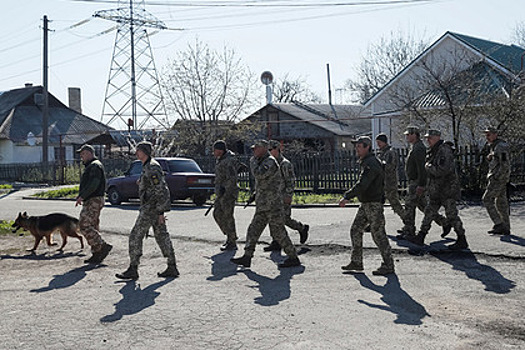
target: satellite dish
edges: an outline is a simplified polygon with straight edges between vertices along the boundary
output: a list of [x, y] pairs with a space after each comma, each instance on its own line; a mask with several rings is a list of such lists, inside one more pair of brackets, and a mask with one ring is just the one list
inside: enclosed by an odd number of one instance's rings
[[261, 75], [261, 82], [265, 85], [270, 85], [273, 81], [273, 76], [271, 72], [269, 71], [264, 71]]

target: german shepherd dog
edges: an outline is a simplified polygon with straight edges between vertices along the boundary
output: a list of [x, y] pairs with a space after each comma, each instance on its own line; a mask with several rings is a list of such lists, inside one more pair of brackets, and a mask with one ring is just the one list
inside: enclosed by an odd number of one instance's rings
[[48, 246], [58, 245], [52, 242], [52, 235], [55, 231], [59, 230], [62, 237], [62, 246], [57, 250], [62, 251], [67, 242], [67, 236], [79, 238], [82, 250], [84, 247], [83, 238], [78, 234], [79, 226], [79, 220], [66, 214], [60, 213], [54, 213], [43, 216], [28, 216], [27, 212], [19, 213], [15, 221], [12, 225], [14, 234], [19, 228], [28, 231], [34, 236], [35, 240], [33, 248], [28, 250], [34, 252], [37, 248], [41, 240], [45, 237]]

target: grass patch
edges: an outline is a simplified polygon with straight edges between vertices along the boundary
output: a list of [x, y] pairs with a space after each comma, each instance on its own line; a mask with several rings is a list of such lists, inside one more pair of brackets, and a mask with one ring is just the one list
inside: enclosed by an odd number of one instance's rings
[[79, 185], [71, 187], [63, 188], [55, 190], [44, 191], [34, 194], [34, 197], [46, 199], [63, 199], [65, 198], [70, 199], [74, 199], [78, 196], [79, 186], [77, 186]]
[[12, 234], [12, 229], [11, 225], [15, 222], [14, 221], [10, 221], [0, 220], [0, 235], [3, 235]]
[[13, 189], [13, 186], [9, 184], [0, 184], [0, 190], [8, 189], [9, 190]]

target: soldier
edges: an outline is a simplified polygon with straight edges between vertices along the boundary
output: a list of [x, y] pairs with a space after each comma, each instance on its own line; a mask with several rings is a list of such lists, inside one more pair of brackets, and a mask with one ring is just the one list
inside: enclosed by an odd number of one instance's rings
[[256, 208], [254, 216], [248, 228], [244, 256], [237, 258], [232, 258], [231, 261], [236, 264], [246, 267], [250, 267], [257, 241], [266, 226], [269, 225], [271, 235], [283, 249], [288, 256], [286, 260], [278, 265], [281, 268], [297, 266], [301, 264], [295, 248], [290, 239], [285, 229], [282, 200], [282, 196], [279, 192], [281, 188], [281, 175], [277, 161], [268, 151], [268, 142], [265, 140], [259, 140], [252, 146], [254, 155], [250, 160], [250, 168], [255, 179], [255, 196]]
[[[280, 142], [276, 140], [270, 140], [270, 153], [279, 163], [282, 179], [280, 193], [282, 194], [285, 225], [299, 232], [300, 236], [300, 243], [304, 244], [308, 237], [309, 225], [301, 223], [302, 222], [296, 220], [291, 217], [291, 205], [294, 193], [295, 183], [295, 175], [292, 163], [282, 155]], [[270, 245], [264, 248], [264, 251], [280, 251], [281, 247], [274, 238]]]
[[165, 181], [164, 173], [158, 162], [151, 157], [152, 151], [152, 143], [143, 141], [136, 145], [136, 156], [142, 163], [142, 173], [138, 181], [139, 187], [139, 195], [141, 204], [139, 214], [129, 237], [129, 247], [130, 265], [126, 271], [116, 275], [117, 278], [138, 280], [138, 267], [143, 251], [143, 240], [151, 227], [153, 227], [154, 237], [164, 257], [166, 257], [168, 265], [166, 270], [157, 274], [160, 277], [170, 277], [174, 278], [179, 276], [179, 272], [177, 268], [175, 256], [173, 248], [166, 225], [165, 213], [171, 210], [171, 202], [169, 190]]
[[105, 188], [106, 182], [104, 168], [101, 162], [95, 156], [95, 150], [91, 145], [85, 144], [77, 151], [85, 166], [81, 179], [79, 187], [79, 193], [74, 206], [82, 205], [82, 209], [79, 217], [79, 225], [81, 234], [85, 237], [92, 250], [92, 255], [89, 259], [85, 260], [86, 263], [95, 264], [100, 264], [107, 257], [113, 246], [104, 241], [99, 233], [100, 214], [105, 202]]
[[498, 137], [499, 131], [493, 127], [488, 127], [484, 132], [490, 147], [490, 152], [487, 157], [489, 164], [489, 170], [487, 176], [487, 186], [482, 199], [489, 215], [494, 224], [493, 228], [487, 232], [490, 234], [497, 234], [510, 235], [510, 227], [509, 208], [506, 189], [506, 185], [510, 180], [510, 161], [508, 145], [506, 142]]
[[449, 143], [445, 143], [441, 138], [440, 130], [430, 129], [425, 136], [429, 145], [426, 157], [425, 168], [428, 175], [428, 203], [425, 209], [424, 216], [419, 233], [414, 237], [410, 237], [410, 241], [418, 245], [424, 245], [424, 240], [431, 226], [431, 223], [437, 214], [440, 207], [444, 206], [446, 218], [457, 234], [457, 241], [448, 247], [453, 250], [466, 249], [468, 247], [462, 222], [458, 215], [456, 204], [460, 191], [459, 180], [455, 170], [453, 150]]
[[[426, 148], [420, 137], [420, 132], [418, 128], [414, 126], [408, 126], [405, 132], [406, 139], [410, 144], [410, 149], [405, 162], [405, 171], [408, 182], [408, 193], [405, 199], [405, 208], [404, 225], [403, 229], [398, 231], [401, 234], [396, 237], [400, 239], [414, 238], [416, 229], [415, 225], [416, 207], [423, 213], [427, 204], [425, 193], [425, 188], [427, 180], [427, 174], [425, 168], [425, 162]], [[451, 228], [443, 216], [438, 214], [434, 218], [437, 224], [443, 227], [442, 237], [444, 237], [450, 232]]]
[[385, 181], [384, 185], [385, 197], [389, 202], [394, 212], [404, 221], [404, 209], [399, 199], [398, 186], [399, 181], [398, 178], [398, 156], [388, 143], [388, 139], [386, 134], [381, 133], [376, 136], [376, 143], [379, 149], [377, 156], [381, 163], [382, 163], [385, 174]]
[[372, 140], [366, 136], [362, 136], [352, 142], [355, 146], [360, 165], [360, 174], [358, 182], [351, 189], [347, 191], [339, 202], [339, 206], [344, 207], [352, 197], [357, 197], [361, 203], [350, 230], [351, 242], [352, 242], [351, 261], [348, 265], [342, 266], [342, 269], [348, 271], [363, 271], [363, 234], [366, 226], [370, 225], [371, 234], [374, 241], [380, 251], [383, 261], [380, 267], [372, 272], [375, 275], [387, 275], [395, 272], [391, 249], [385, 230], [385, 221], [383, 208], [384, 172], [380, 163], [371, 150]]
[[237, 182], [237, 176], [240, 164], [232, 151], [227, 150], [226, 142], [222, 140], [217, 140], [213, 146], [213, 153], [216, 159], [215, 174], [215, 190], [216, 198], [214, 204], [213, 216], [220, 229], [226, 237], [226, 241], [220, 249], [223, 250], [236, 250], [237, 246], [236, 242], [237, 238], [234, 216], [234, 208], [238, 196], [239, 190]]

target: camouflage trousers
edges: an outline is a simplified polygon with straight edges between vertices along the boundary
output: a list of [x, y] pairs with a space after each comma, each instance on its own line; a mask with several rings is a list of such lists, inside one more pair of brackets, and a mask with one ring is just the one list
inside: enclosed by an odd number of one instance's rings
[[305, 227], [305, 225], [299, 221], [291, 217], [291, 204], [286, 204], [285, 202], [284, 207], [284, 214], [285, 226], [286, 226], [294, 230], [299, 231], [303, 230]]
[[440, 207], [444, 206], [446, 219], [445, 223], [453, 227], [455, 231], [458, 236], [464, 236], [465, 232], [461, 219], [459, 217], [455, 198], [442, 198], [439, 196], [430, 196], [427, 207], [425, 208], [424, 217], [422, 221], [420, 231], [424, 234], [428, 233], [431, 227], [431, 223], [435, 218], [438, 214]]
[[404, 220], [405, 214], [405, 210], [402, 205], [399, 199], [399, 195], [397, 186], [393, 187], [385, 186], [385, 197], [388, 201], [391, 206], [392, 210], [403, 220]]
[[360, 264], [363, 262], [363, 236], [365, 228], [370, 225], [371, 234], [374, 241], [380, 251], [384, 264], [388, 267], [394, 267], [391, 249], [385, 230], [385, 221], [383, 203], [377, 202], [367, 202], [361, 204], [355, 217], [350, 230], [350, 236], [352, 245], [351, 256], [351, 261]]
[[[416, 183], [410, 182], [408, 188], [408, 192], [407, 196], [405, 200], [404, 217], [404, 225], [403, 230], [411, 234], [415, 234], [415, 226], [416, 208], [417, 208], [424, 213], [427, 205], [428, 199], [425, 194], [417, 195], [416, 191], [417, 187], [418, 187]], [[440, 226], [444, 226], [447, 222], [446, 218], [438, 213], [433, 219]]]
[[216, 222], [220, 229], [227, 238], [227, 241], [233, 243], [237, 241], [236, 227], [234, 217], [234, 213], [235, 203], [237, 198], [238, 197], [230, 194], [224, 194], [215, 200], [213, 212], [213, 216]]
[[256, 210], [256, 211], [248, 228], [245, 249], [245, 256], [253, 257], [256, 245], [257, 242], [266, 226], [269, 225], [270, 233], [273, 240], [277, 241], [287, 255], [292, 258], [297, 257], [297, 252], [286, 231], [284, 222], [284, 217], [282, 209], [262, 210]]
[[100, 234], [100, 213], [104, 205], [106, 199], [102, 196], [97, 197], [93, 197], [83, 201], [79, 219], [79, 224], [80, 232], [86, 239], [91, 248], [92, 252], [97, 252], [101, 249], [103, 244], [105, 243]]
[[130, 265], [139, 265], [141, 257], [143, 253], [143, 241], [150, 228], [153, 227], [154, 237], [164, 257], [166, 257], [168, 264], [175, 264], [176, 262], [173, 246], [167, 230], [166, 224], [161, 224], [158, 222], [159, 214], [154, 210], [150, 210], [141, 208], [138, 216], [129, 236], [129, 247]]
[[506, 182], [497, 180], [492, 178], [489, 178], [487, 186], [482, 198], [483, 202], [490, 217], [494, 224], [494, 225], [503, 224], [506, 228], [510, 229], [510, 223], [508, 199], [507, 198]]

